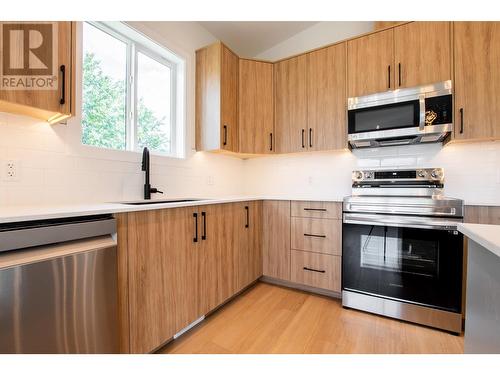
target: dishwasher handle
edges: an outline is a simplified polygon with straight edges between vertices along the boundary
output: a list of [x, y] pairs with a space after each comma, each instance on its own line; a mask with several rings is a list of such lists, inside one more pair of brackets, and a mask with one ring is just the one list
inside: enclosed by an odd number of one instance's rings
[[4, 230], [0, 231], [0, 252], [23, 249], [38, 246], [76, 240], [107, 235], [112, 235], [116, 234], [116, 220], [110, 215], [95, 217], [83, 217], [67, 219], [59, 219], [51, 222], [43, 221], [34, 221], [28, 222], [20, 228], [14, 228], [10, 230]]

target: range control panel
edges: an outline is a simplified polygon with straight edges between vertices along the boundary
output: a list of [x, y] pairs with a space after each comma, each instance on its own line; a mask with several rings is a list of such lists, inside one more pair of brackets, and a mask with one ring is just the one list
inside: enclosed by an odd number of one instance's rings
[[360, 185], [367, 182], [368, 184], [376, 182], [380, 183], [397, 185], [403, 182], [407, 183], [412, 182], [418, 183], [429, 182], [434, 184], [443, 182], [444, 178], [444, 172], [442, 168], [421, 168], [417, 169], [379, 170], [357, 170], [352, 172], [352, 179], [353, 185]]

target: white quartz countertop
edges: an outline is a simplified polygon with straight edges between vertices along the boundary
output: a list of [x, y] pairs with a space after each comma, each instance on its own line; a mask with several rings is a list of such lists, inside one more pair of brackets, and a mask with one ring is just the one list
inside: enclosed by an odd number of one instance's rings
[[[135, 205], [119, 203], [98, 203], [67, 205], [31, 206], [16, 206], [0, 207], [0, 223], [7, 223], [36, 220], [40, 220], [70, 217], [117, 213], [152, 210], [168, 208], [172, 208], [236, 202], [258, 200], [288, 200], [311, 201], [320, 201], [341, 202], [343, 199], [317, 199], [290, 197], [256, 196], [230, 196], [232, 197], [214, 198], [175, 198], [177, 197], [157, 198], [158, 201], [166, 200], [185, 199], [197, 199], [194, 201], [160, 203], [140, 205]], [[140, 200], [127, 202], [140, 202]]]
[[457, 229], [466, 236], [483, 247], [500, 257], [500, 225], [474, 224], [462, 223], [457, 224]]

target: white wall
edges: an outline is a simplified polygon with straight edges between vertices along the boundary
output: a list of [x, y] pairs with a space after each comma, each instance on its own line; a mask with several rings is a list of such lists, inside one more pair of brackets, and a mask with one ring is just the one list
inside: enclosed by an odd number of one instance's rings
[[255, 58], [273, 61], [284, 58], [339, 41], [343, 40], [365, 33], [373, 31], [374, 23], [369, 21], [350, 22], [344, 21], [327, 21], [320, 22], [296, 34], [288, 39], [257, 55]]
[[[140, 153], [106, 150], [80, 145], [81, 130], [78, 116], [69, 120], [67, 125], [52, 125], [26, 117], [0, 113], [0, 207], [10, 205], [57, 204], [112, 201], [142, 198], [143, 176]], [[242, 183], [243, 161], [232, 157], [193, 152], [194, 144], [194, 92], [195, 50], [214, 41], [214, 37], [195, 22], [151, 22], [143, 23], [133, 22], [131, 25], [185, 58], [187, 74], [187, 108], [186, 112], [187, 132], [186, 144], [187, 160], [152, 156], [152, 185], [164, 191], [169, 196], [190, 196], [207, 197], [239, 194], [243, 189]], [[18, 181], [6, 181], [4, 174], [5, 160], [15, 160], [18, 164]], [[77, 86], [77, 108], [80, 107], [81, 96]]]
[[308, 199], [341, 199], [351, 193], [351, 171], [355, 169], [423, 167], [443, 167], [445, 174], [445, 187], [444, 192], [447, 196], [464, 199], [466, 204], [481, 205], [500, 205], [500, 141], [493, 142], [467, 143], [453, 143], [443, 146], [436, 144], [406, 146], [348, 151], [271, 156], [247, 160], [245, 166], [246, 193], [275, 196], [287, 196]]

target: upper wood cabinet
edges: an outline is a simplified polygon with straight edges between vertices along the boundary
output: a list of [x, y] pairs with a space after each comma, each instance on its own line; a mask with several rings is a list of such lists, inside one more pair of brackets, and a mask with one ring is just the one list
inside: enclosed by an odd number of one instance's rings
[[347, 42], [348, 79], [348, 97], [355, 97], [395, 89], [393, 61], [394, 61], [393, 46], [393, 28], [383, 31], [367, 35]]
[[223, 150], [237, 152], [238, 148], [238, 65], [238, 57], [221, 43], [217, 42], [196, 52], [196, 145], [198, 151], [207, 150]]
[[455, 126], [454, 137], [459, 140], [496, 138], [500, 138], [500, 98], [498, 94], [500, 87], [500, 22], [454, 22], [455, 105], [455, 111], [454, 122]]
[[411, 22], [396, 27], [364, 36], [348, 42], [348, 97], [354, 97], [406, 87], [410, 87], [439, 82], [451, 79], [452, 72], [451, 59], [451, 22]]
[[244, 153], [252, 153], [265, 154], [274, 152], [274, 102], [273, 79], [273, 64], [265, 62], [244, 59], [240, 59], [239, 64], [239, 91], [238, 95], [239, 113], [239, 152]]
[[306, 55], [301, 55], [296, 57], [278, 62], [274, 64], [275, 94], [275, 114], [276, 148], [278, 153], [284, 153], [306, 151], [308, 147], [307, 108], [307, 59]]
[[[0, 22], [4, 39], [17, 44], [6, 46], [0, 43], [0, 55], [3, 56], [4, 62], [2, 81], [9, 81], [9, 87], [0, 86], [0, 111], [15, 113], [29, 116], [53, 123], [59, 122], [74, 114], [74, 64], [75, 38], [75, 22]], [[28, 35], [39, 35], [41, 46], [30, 51], [24, 41], [28, 40]], [[24, 85], [41, 85], [41, 89], [18, 90], [9, 88], [11, 83], [16, 81], [19, 88], [19, 82], [24, 82]], [[57, 48], [57, 53], [53, 52], [53, 48]], [[9, 73], [4, 69], [10, 69]], [[7, 60], [11, 65], [6, 64]]]
[[451, 22], [412, 22], [394, 28], [394, 48], [395, 62], [394, 69], [396, 76], [396, 88], [417, 86], [450, 80], [452, 76], [451, 41]]
[[308, 138], [307, 146], [309, 150], [333, 150], [347, 147], [346, 116], [346, 43], [342, 43], [312, 52], [307, 55], [307, 110]]

